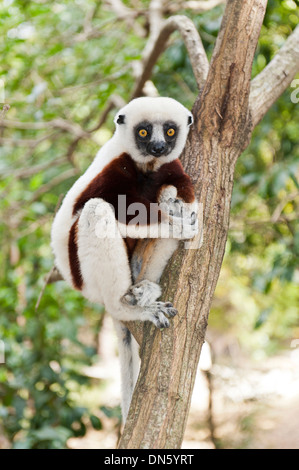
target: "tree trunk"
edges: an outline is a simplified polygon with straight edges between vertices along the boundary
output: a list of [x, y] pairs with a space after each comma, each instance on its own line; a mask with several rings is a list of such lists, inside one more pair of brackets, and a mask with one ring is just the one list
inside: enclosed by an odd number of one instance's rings
[[223, 259], [229, 224], [230, 204], [232, 195], [234, 168], [238, 157], [249, 143], [255, 120], [249, 107], [250, 80], [253, 59], [266, 7], [267, 0], [229, 0], [225, 12], [213, 55], [207, 79], [194, 105], [193, 111], [195, 122], [189, 137], [182, 160], [185, 170], [193, 180], [198, 199], [203, 205], [203, 244], [199, 250], [187, 250], [182, 246], [171, 260], [162, 279], [163, 295], [165, 299], [173, 301], [179, 313], [167, 330], [160, 331], [150, 324], [139, 325], [127, 324], [141, 343], [141, 369], [128, 417], [119, 448], [170, 448], [175, 449], [180, 448], [186, 424], [201, 348], [204, 341], [210, 307]]

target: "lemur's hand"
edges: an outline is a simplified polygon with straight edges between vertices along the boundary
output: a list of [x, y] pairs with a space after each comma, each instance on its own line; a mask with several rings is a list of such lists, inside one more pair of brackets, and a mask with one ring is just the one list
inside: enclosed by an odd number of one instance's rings
[[190, 204], [186, 203], [181, 199], [177, 197], [177, 189], [173, 186], [167, 186], [161, 193], [159, 200], [161, 209], [169, 215], [169, 222], [171, 229], [171, 233], [174, 238], [185, 239], [191, 239], [198, 233], [197, 206], [196, 204]]
[[198, 222], [196, 218], [194, 222], [195, 223], [190, 223], [190, 219], [188, 220], [184, 218], [180, 217], [177, 217], [169, 216], [169, 221], [170, 233], [173, 238], [184, 240], [189, 239], [191, 239], [198, 234]]

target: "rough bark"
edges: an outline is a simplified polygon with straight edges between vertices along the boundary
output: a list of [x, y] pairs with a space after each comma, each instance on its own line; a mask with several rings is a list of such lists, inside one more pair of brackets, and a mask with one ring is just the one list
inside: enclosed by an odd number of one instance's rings
[[173, 300], [179, 314], [172, 323], [170, 328], [161, 332], [150, 325], [144, 325], [141, 353], [142, 363], [128, 418], [119, 448], [179, 448], [183, 438], [199, 357], [205, 334], [212, 297], [216, 286], [224, 253], [228, 229], [235, 162], [250, 140], [252, 125], [249, 109], [250, 76], [253, 58], [266, 6], [266, 0], [232, 0], [228, 2], [206, 82], [194, 106], [195, 124], [189, 138], [182, 161], [186, 170], [193, 179], [199, 201], [203, 203], [204, 223], [204, 241], [200, 250], [185, 250], [181, 248], [172, 259], [162, 281], [165, 298]]

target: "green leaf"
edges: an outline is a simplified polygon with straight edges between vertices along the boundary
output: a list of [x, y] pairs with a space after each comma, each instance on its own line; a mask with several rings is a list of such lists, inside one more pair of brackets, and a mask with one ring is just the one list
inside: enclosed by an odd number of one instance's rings
[[101, 430], [103, 427], [101, 420], [96, 416], [94, 415], [90, 415], [90, 420], [92, 425], [94, 429], [99, 430]]
[[41, 441], [47, 441], [58, 440], [62, 442], [63, 443], [65, 443], [68, 438], [72, 436], [72, 431], [66, 428], [61, 426], [53, 427], [47, 426], [45, 426], [40, 429], [36, 431], [32, 432], [32, 435], [36, 440]]
[[260, 328], [260, 327], [264, 325], [264, 324], [268, 319], [273, 309], [272, 307], [269, 307], [261, 311], [255, 323], [254, 328], [255, 330]]

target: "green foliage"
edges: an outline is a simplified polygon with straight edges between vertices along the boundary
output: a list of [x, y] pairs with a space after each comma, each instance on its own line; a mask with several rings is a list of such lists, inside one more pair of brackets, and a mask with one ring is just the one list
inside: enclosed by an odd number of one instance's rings
[[[29, 0], [4, 0], [0, 5], [0, 27], [5, 40], [0, 43], [0, 78], [5, 82], [5, 102], [11, 106], [5, 117], [10, 121], [17, 121], [19, 125], [0, 129], [0, 210], [2, 215], [0, 226], [1, 251], [0, 256], [0, 338], [5, 344], [5, 364], [0, 366], [0, 428], [15, 448], [64, 448], [69, 437], [83, 435], [88, 425], [100, 430], [102, 424], [94, 408], [80, 405], [80, 387], [89, 387], [90, 381], [84, 373], [84, 367], [96, 361], [95, 338], [100, 327], [101, 308], [89, 305], [81, 296], [61, 283], [47, 286], [37, 310], [35, 306], [43, 285], [43, 279], [52, 267], [53, 260], [50, 247], [50, 228], [57, 203], [78, 176], [90, 163], [98, 148], [110, 137], [113, 130], [112, 113], [102, 128], [78, 138], [78, 126], [87, 132], [97, 127], [108, 100], [115, 93], [127, 101], [134, 86], [132, 63], [140, 58], [147, 39], [138, 35], [105, 6], [95, 0], [64, 0], [60, 2]], [[298, 140], [299, 105], [290, 101], [290, 88], [276, 103], [255, 131], [251, 144], [237, 164], [232, 207], [232, 222], [223, 269], [211, 315], [210, 325], [234, 333], [250, 352], [254, 350], [272, 352], [280, 343], [298, 335], [298, 259], [299, 255], [298, 204], [299, 145]], [[160, 58], [154, 70], [153, 80], [161, 95], [173, 96], [191, 108], [197, 94], [196, 85], [183, 42], [178, 35], [173, 35], [169, 49]], [[270, 0], [253, 67], [253, 77], [263, 69], [298, 22], [298, 8], [293, 0], [276, 1]], [[194, 18], [210, 58], [220, 25], [223, 5]], [[149, 1], [141, 1], [139, 17], [134, 22], [146, 30], [147, 20], [143, 13], [149, 5]], [[85, 328], [92, 332], [94, 341], [84, 341], [80, 332]], [[102, 412], [111, 417], [119, 417], [119, 410], [102, 407]], [[67, 129], [52, 124], [56, 119], [72, 125]]]
[[36, 290], [32, 285], [32, 299], [27, 299], [26, 304], [21, 313], [14, 311], [13, 304], [18, 305], [17, 291], [13, 297], [14, 285], [1, 288], [1, 298], [10, 299], [11, 304], [6, 310], [0, 325], [0, 335], [5, 344], [5, 368], [1, 368], [0, 381], [0, 397], [2, 401], [2, 417], [6, 433], [13, 440], [15, 448], [62, 448], [69, 437], [84, 435], [89, 417], [93, 425], [101, 426], [87, 409], [77, 405], [72, 396], [79, 385], [86, 384], [88, 380], [82, 373], [82, 366], [89, 364], [95, 353], [95, 349], [78, 341], [78, 329], [86, 324], [84, 318], [77, 313], [84, 310], [82, 298], [61, 286], [48, 286], [37, 311], [35, 311], [34, 300]]

